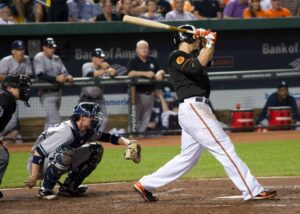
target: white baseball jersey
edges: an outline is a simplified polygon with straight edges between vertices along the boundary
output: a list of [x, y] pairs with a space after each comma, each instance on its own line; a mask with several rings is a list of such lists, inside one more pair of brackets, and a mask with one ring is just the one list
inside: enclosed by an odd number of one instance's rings
[[14, 59], [12, 55], [5, 57], [0, 61], [0, 74], [5, 75], [17, 75], [24, 74], [28, 76], [32, 76], [32, 65], [29, 57], [25, 55], [24, 58], [21, 63], [19, 63], [16, 61]]
[[[82, 94], [90, 98], [95, 99], [103, 97], [103, 93], [101, 89], [99, 87], [95, 86], [90, 86], [92, 87], [83, 87], [82, 90]], [[83, 77], [87, 77], [89, 73], [94, 72], [96, 69], [93, 64], [92, 62], [86, 62], [82, 67], [82, 75]]]
[[38, 75], [42, 73], [55, 77], [61, 74], [68, 74], [67, 70], [64, 65], [62, 61], [58, 55], [53, 55], [51, 59], [46, 56], [45, 56], [43, 52], [39, 52], [34, 58], [33, 63], [35, 74]]

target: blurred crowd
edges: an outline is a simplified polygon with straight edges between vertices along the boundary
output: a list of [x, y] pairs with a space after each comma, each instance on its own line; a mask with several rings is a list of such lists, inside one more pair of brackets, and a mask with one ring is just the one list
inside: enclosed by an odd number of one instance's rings
[[165, 21], [184, 20], [223, 19], [246, 18], [268, 18], [291, 17], [300, 16], [300, 0], [51, 0], [0, 0], [0, 24], [9, 24], [35, 22], [87, 22], [110, 21], [121, 21], [124, 15], [129, 15], [143, 18], [151, 20]]

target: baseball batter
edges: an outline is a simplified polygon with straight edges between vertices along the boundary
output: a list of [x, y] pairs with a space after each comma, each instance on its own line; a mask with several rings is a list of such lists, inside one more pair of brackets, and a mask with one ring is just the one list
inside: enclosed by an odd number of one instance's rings
[[[33, 64], [36, 76], [41, 80], [51, 83], [58, 83], [62, 84], [66, 82], [72, 82], [73, 78], [67, 71], [62, 61], [58, 55], [55, 55], [55, 50], [57, 46], [55, 40], [49, 37], [42, 41], [42, 47], [43, 51], [37, 53], [33, 60]], [[62, 91], [57, 85], [50, 88], [40, 89], [39, 91], [40, 101], [45, 110], [46, 116], [45, 131], [49, 127], [51, 127], [60, 122], [59, 108], [60, 108], [61, 99]]]
[[[101, 48], [96, 48], [92, 51], [91, 58], [91, 62], [88, 62], [82, 65], [82, 76], [85, 77], [93, 77], [97, 78], [107, 76], [112, 77], [116, 76], [117, 73], [115, 69], [110, 66], [105, 60], [106, 56], [104, 52]], [[108, 112], [106, 106], [105, 100], [103, 94], [103, 87], [97, 86], [91, 86], [89, 87], [83, 87], [81, 93], [79, 102], [94, 102], [99, 104], [101, 108], [103, 115], [103, 121], [101, 127], [101, 131], [105, 130], [108, 119]]]
[[[32, 66], [29, 58], [25, 53], [25, 45], [23, 41], [21, 40], [16, 40], [12, 42], [11, 47], [11, 55], [4, 57], [0, 62], [0, 80], [2, 80], [8, 75], [25, 75], [29, 77], [33, 76], [32, 75]], [[19, 134], [17, 129], [18, 123], [18, 109], [16, 109], [11, 119], [5, 128], [0, 134], [4, 136], [9, 135], [10, 137], [14, 137], [18, 135]]]
[[140, 159], [140, 154], [136, 155], [131, 151], [135, 150], [137, 143], [114, 134], [104, 133], [99, 131], [102, 123], [103, 117], [100, 107], [97, 103], [87, 102], [83, 102], [75, 106], [71, 119], [49, 128], [40, 135], [36, 141], [31, 151], [31, 155], [28, 161], [28, 169], [30, 176], [25, 183], [27, 187], [32, 188], [38, 179], [42, 179], [39, 191], [38, 196], [44, 199], [54, 199], [57, 197], [53, 190], [54, 186], [58, 183], [61, 176], [68, 172], [68, 175], [59, 189], [59, 194], [70, 196], [78, 196], [84, 194], [87, 190], [87, 186], [81, 185], [83, 181], [96, 167], [101, 161], [103, 153], [103, 147], [96, 141], [109, 142], [116, 145], [128, 145], [128, 153], [126, 149], [126, 159], [132, 159], [135, 163], [139, 163]]
[[[2, 132], [9, 122], [12, 116], [16, 109], [16, 100], [23, 100], [26, 104], [30, 97], [30, 87], [29, 83], [30, 79], [23, 75], [18, 75], [12, 76], [8, 75], [4, 80], [2, 84], [2, 88], [0, 91], [0, 132]], [[0, 133], [0, 185], [9, 161], [9, 153], [7, 148], [1, 140], [2, 136]], [[0, 192], [0, 198], [4, 195]]]
[[[176, 92], [180, 103], [178, 115], [179, 119], [179, 123], [182, 129], [181, 144], [181, 153], [175, 157], [155, 172], [142, 178], [134, 186], [135, 190], [147, 201], [157, 201], [157, 197], [153, 196], [151, 192], [177, 179], [193, 167], [199, 159], [204, 149], [208, 150], [223, 166], [230, 179], [242, 193], [244, 200], [255, 199], [268, 199], [276, 196], [276, 191], [266, 190], [256, 179], [250, 172], [247, 166], [238, 156], [228, 135], [224, 132], [208, 104], [210, 92], [210, 85], [208, 76], [205, 69], [212, 59], [216, 37], [216, 33], [202, 30], [196, 30], [194, 26], [190, 25], [184, 25], [179, 27], [181, 28], [196, 31], [195, 35], [184, 33], [176, 33], [173, 39], [178, 49], [170, 54], [168, 62], [168, 68], [172, 84]], [[198, 56], [194, 59], [190, 55], [194, 49], [199, 48], [200, 44], [202, 46]], [[160, 71], [157, 75], [164, 75]]]

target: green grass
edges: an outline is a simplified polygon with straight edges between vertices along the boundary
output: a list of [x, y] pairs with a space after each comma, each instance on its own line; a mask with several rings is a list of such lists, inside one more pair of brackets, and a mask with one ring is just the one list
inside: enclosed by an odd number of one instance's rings
[[[300, 176], [300, 140], [290, 140], [283, 142], [277, 142], [242, 144], [235, 145], [237, 152], [243, 161], [247, 164], [251, 171], [256, 176]], [[139, 179], [139, 178], [156, 170], [165, 163], [179, 153], [179, 146], [159, 147], [143, 147], [142, 161], [139, 165], [129, 161], [125, 161], [123, 158], [124, 147], [121, 146], [110, 149], [106, 149], [102, 161], [95, 171], [86, 179], [86, 183], [108, 182], [117, 181], [130, 181]], [[24, 179], [28, 176], [26, 168], [28, 153], [11, 153], [9, 166], [4, 177], [1, 188], [8, 187], [15, 187], [22, 186]], [[204, 152], [199, 162], [192, 170], [185, 174], [183, 178], [215, 178], [227, 176], [222, 167], [214, 158], [210, 153]]]

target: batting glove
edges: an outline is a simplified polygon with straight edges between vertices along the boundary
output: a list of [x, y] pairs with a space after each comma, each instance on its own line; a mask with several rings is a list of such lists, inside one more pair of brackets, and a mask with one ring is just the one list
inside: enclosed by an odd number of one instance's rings
[[215, 45], [217, 37], [217, 33], [215, 32], [211, 32], [203, 38], [207, 39], [206, 40], [206, 46], [207, 48], [211, 48]]
[[210, 33], [210, 30], [204, 30], [206, 29], [198, 28], [200, 29], [196, 29], [195, 34], [193, 36], [194, 39], [198, 39], [206, 36]]

